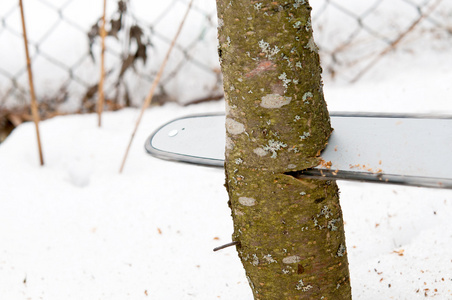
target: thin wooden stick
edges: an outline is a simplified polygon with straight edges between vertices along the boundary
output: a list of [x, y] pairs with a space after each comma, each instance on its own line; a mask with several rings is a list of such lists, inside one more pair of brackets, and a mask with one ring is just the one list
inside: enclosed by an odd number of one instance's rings
[[40, 118], [39, 116], [38, 107], [35, 94], [33, 78], [31, 66], [31, 62], [28, 47], [28, 41], [25, 22], [24, 12], [22, 0], [19, 0], [20, 9], [22, 22], [23, 34], [23, 39], [24, 41], [26, 58], [28, 75], [30, 91], [31, 99], [31, 109], [36, 131], [37, 140], [40, 162], [40, 166], [44, 165], [43, 153], [42, 149], [40, 136], [39, 129], [39, 122]]
[[97, 106], [98, 118], [98, 126], [101, 127], [101, 123], [102, 123], [101, 119], [103, 110], [104, 102], [104, 90], [105, 68], [105, 42], [106, 32], [105, 28], [106, 20], [106, 0], [104, 0], [103, 3], [103, 8], [102, 23], [100, 31], [101, 41], [101, 61], [100, 78], [98, 88], [98, 102]]
[[150, 105], [155, 91], [162, 75], [166, 64], [169, 58], [170, 54], [181, 31], [184, 23], [193, 3], [193, 0], [191, 0], [188, 6], [185, 14], [173, 39], [168, 50], [164, 59], [157, 74], [150, 89], [150, 91], [145, 100], [143, 104], [139, 115], [137, 120], [128, 145], [120, 168], [119, 173], [122, 173], [129, 152], [134, 138], [144, 113], [145, 109]]

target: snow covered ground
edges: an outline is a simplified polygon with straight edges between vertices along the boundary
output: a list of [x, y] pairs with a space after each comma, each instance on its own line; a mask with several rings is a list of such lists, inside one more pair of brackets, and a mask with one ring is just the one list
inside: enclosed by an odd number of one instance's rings
[[[223, 103], [216, 102], [182, 108], [173, 104], [148, 109], [137, 134], [123, 174], [117, 172], [138, 112], [135, 108], [105, 114], [103, 129], [96, 128], [96, 115], [76, 115], [56, 118], [42, 122], [41, 127], [46, 166], [39, 167], [33, 124], [22, 124], [0, 147], [0, 299], [253, 299], [234, 247], [215, 253], [211, 249], [230, 241], [232, 225], [222, 170], [159, 160], [146, 154], [143, 145], [147, 136], [165, 121], [188, 114], [223, 111]], [[452, 299], [452, 191], [362, 183], [339, 182], [345, 222], [354, 299]], [[452, 58], [447, 54], [426, 51], [415, 54], [393, 53], [357, 84], [348, 87], [326, 82], [325, 93], [331, 111], [431, 112], [452, 114]]]
[[[146, 155], [143, 144], [148, 135], [163, 123], [186, 114], [224, 111], [223, 103], [218, 102], [185, 107], [170, 104], [148, 110], [137, 134], [123, 174], [118, 174], [119, 166], [138, 113], [134, 108], [105, 114], [102, 129], [97, 128], [96, 115], [76, 115], [56, 118], [40, 123], [46, 166], [39, 167], [33, 124], [22, 124], [0, 147], [0, 299], [119, 299], [227, 299], [253, 299], [244, 272], [234, 248], [227, 248], [215, 254], [211, 249], [231, 241], [232, 223], [225, 190], [223, 170], [163, 161]], [[341, 199], [345, 222], [354, 299], [369, 300], [392, 299], [452, 299], [452, 191], [373, 184], [341, 182]], [[387, 55], [356, 84], [351, 85], [325, 80], [325, 94], [330, 111], [361, 111], [431, 113], [452, 114], [452, 56], [446, 50], [450, 45], [439, 40], [434, 45], [420, 39], [411, 42], [409, 49], [399, 48], [398, 52]], [[181, 77], [191, 77], [188, 69]], [[94, 13], [89, 18], [97, 19], [98, 13]]]

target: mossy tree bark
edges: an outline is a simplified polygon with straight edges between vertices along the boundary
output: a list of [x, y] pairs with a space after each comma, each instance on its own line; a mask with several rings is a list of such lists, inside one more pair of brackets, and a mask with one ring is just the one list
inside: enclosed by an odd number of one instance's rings
[[290, 176], [288, 172], [318, 166], [320, 152], [325, 146], [332, 131], [323, 95], [318, 49], [313, 40], [310, 15], [311, 8], [306, 0], [269, 1], [231, 0], [217, 0], [219, 23], [219, 52], [224, 80], [227, 116], [226, 121], [227, 138], [226, 145], [226, 181], [234, 223], [233, 240], [239, 242], [237, 249], [255, 298], [263, 299], [351, 299], [351, 293], [343, 224], [337, 186], [334, 181], [302, 180]]

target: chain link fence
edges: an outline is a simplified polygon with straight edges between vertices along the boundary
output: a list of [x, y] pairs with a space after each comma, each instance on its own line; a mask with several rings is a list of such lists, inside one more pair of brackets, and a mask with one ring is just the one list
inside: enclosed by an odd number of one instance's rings
[[[313, 9], [312, 21], [326, 79], [347, 82], [356, 82], [391, 50], [402, 47], [416, 51], [416, 47], [436, 47], [438, 51], [446, 51], [452, 43], [452, 2], [447, 0], [377, 0], [373, 1], [343, 0], [316, 0], [311, 2]], [[99, 77], [100, 46], [99, 29], [103, 1], [83, 0], [25, 0], [24, 5], [37, 97], [41, 104], [41, 112], [70, 111], [88, 112], [93, 110]], [[107, 0], [106, 76], [105, 85], [107, 104], [112, 109], [126, 105], [138, 105], [145, 96], [155, 75], [188, 4], [188, 0], [155, 1], [135, 0]], [[183, 104], [222, 97], [221, 77], [217, 53], [215, 0], [196, 0], [161, 81], [156, 102], [174, 101]], [[28, 104], [28, 84], [18, 2], [14, 0], [1, 0], [0, 5], [0, 109]]]

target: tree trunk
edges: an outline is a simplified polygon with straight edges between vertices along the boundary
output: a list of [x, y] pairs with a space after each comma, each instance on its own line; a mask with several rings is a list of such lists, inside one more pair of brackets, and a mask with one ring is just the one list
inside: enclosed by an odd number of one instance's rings
[[255, 299], [325, 299], [351, 299], [351, 293], [342, 216], [336, 183], [331, 181], [296, 179], [287, 173], [314, 167], [320, 163], [319, 153], [325, 146], [332, 131], [323, 95], [318, 49], [313, 40], [310, 14], [311, 8], [306, 0], [271, 1], [229, 0], [217, 0], [219, 23], [219, 52], [224, 78], [224, 88], [226, 100], [226, 182], [234, 224], [233, 240], [238, 242], [237, 250], [246, 272]]

